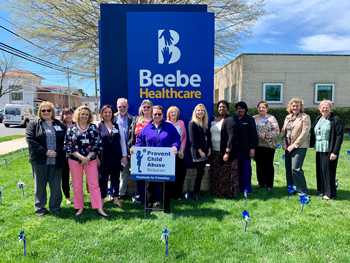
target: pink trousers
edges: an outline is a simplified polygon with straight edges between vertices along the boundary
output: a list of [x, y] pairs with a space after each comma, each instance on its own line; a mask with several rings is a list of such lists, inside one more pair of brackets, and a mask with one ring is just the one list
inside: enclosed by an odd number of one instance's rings
[[87, 183], [89, 188], [92, 209], [102, 208], [102, 203], [101, 196], [98, 179], [97, 165], [97, 161], [95, 160], [90, 161], [88, 165], [82, 165], [77, 161], [72, 160], [68, 159], [72, 179], [73, 187], [73, 191], [74, 209], [80, 209], [84, 207], [83, 183], [83, 171], [85, 171]]

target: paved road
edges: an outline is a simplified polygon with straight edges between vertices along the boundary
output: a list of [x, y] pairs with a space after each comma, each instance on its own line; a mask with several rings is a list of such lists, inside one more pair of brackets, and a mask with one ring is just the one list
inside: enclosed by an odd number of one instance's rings
[[5, 127], [3, 123], [0, 123], [0, 137], [4, 137], [12, 135], [24, 135], [25, 133], [25, 128], [23, 128], [20, 126], [16, 125], [12, 125], [8, 128]]

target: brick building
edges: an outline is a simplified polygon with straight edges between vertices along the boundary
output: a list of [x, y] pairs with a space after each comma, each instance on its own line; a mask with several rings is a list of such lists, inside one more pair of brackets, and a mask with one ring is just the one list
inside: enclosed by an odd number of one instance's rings
[[[54, 105], [54, 107], [56, 107], [60, 109], [64, 109], [64, 108], [69, 106], [68, 99], [68, 88], [66, 87], [47, 85], [43, 85], [37, 92], [38, 95], [34, 102], [34, 107], [38, 107], [42, 101], [51, 101]], [[82, 105], [81, 98], [81, 97], [76, 87], [72, 87], [70, 88], [71, 94], [71, 106], [73, 109], [77, 108]]]
[[336, 107], [346, 106], [350, 106], [350, 102], [348, 98], [350, 97], [350, 55], [318, 55], [296, 54], [241, 54], [231, 62], [216, 71], [214, 77], [214, 101], [217, 102], [222, 99], [232, 102], [245, 101], [249, 107], [256, 107], [257, 102], [261, 100], [265, 100], [269, 102], [270, 107], [286, 107], [290, 99], [297, 97], [304, 100], [305, 107], [318, 107], [319, 102], [325, 98], [331, 100]]

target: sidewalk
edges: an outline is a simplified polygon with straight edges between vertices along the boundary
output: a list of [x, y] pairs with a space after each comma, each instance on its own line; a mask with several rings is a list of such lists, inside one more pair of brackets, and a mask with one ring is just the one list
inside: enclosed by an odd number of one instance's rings
[[22, 138], [14, 139], [9, 141], [1, 142], [0, 145], [0, 155], [6, 154], [13, 151], [19, 150], [19, 149], [28, 147], [25, 136]]

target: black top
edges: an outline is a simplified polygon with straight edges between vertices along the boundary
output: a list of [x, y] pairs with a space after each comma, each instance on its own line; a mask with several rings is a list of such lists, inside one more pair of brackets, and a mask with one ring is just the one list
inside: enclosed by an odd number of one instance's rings
[[[48, 150], [46, 142], [46, 135], [45, 131], [43, 127], [43, 119], [39, 119], [31, 121], [26, 129], [26, 138], [29, 150], [29, 163], [35, 164], [39, 164], [43, 165], [46, 164], [47, 158], [46, 154]], [[59, 168], [63, 167], [64, 157], [63, 144], [66, 131], [66, 126], [59, 121], [55, 119], [52, 121], [52, 125], [61, 128], [55, 129], [56, 133], [56, 154], [57, 152], [56, 161], [56, 167]]]
[[128, 154], [129, 154], [130, 148], [135, 145], [136, 141], [135, 129], [138, 119], [139, 116], [135, 116], [132, 118], [132, 122], [130, 126], [129, 125], [128, 139], [127, 146], [128, 150]]
[[247, 114], [245, 114], [240, 120], [237, 115], [233, 117], [235, 122], [237, 126], [238, 135], [237, 142], [237, 149], [238, 159], [250, 159], [250, 150], [255, 148], [258, 147], [258, 137], [256, 129], [256, 125], [253, 117]]
[[[220, 160], [223, 162], [223, 156], [225, 153], [227, 148], [231, 149], [228, 161], [232, 161], [237, 158], [237, 126], [232, 116], [231, 116], [227, 114], [224, 118], [223, 123], [221, 129], [220, 150], [221, 158]], [[214, 122], [217, 117], [213, 117], [210, 121], [210, 126], [211, 128], [213, 122]], [[210, 140], [211, 142], [211, 134], [209, 131]]]
[[205, 129], [205, 128], [196, 124], [195, 122], [191, 121], [188, 126], [190, 143], [191, 147], [190, 149], [191, 155], [193, 159], [200, 158], [201, 158], [200, 153], [199, 155], [198, 151], [200, 148], [207, 156], [209, 148], [211, 148], [211, 140], [209, 140], [209, 129]]
[[[343, 124], [340, 118], [336, 116], [332, 111], [329, 118], [327, 119], [330, 121], [331, 125], [331, 129], [329, 138], [328, 151], [330, 153], [332, 153], [338, 156], [340, 151], [341, 145], [343, 141]], [[315, 139], [314, 129], [318, 122], [321, 117], [320, 115], [319, 117], [317, 117], [315, 122], [314, 122], [310, 131], [311, 132], [310, 143], [310, 148], [314, 148], [315, 144], [316, 138]]]
[[102, 140], [103, 150], [101, 151], [99, 156], [101, 161], [101, 169], [104, 171], [108, 171], [111, 169], [113, 169], [121, 171], [122, 169], [121, 163], [122, 155], [122, 151], [120, 143], [120, 132], [119, 127], [117, 123], [113, 122], [113, 131], [109, 132], [103, 121], [97, 126], [100, 132], [100, 136]]

